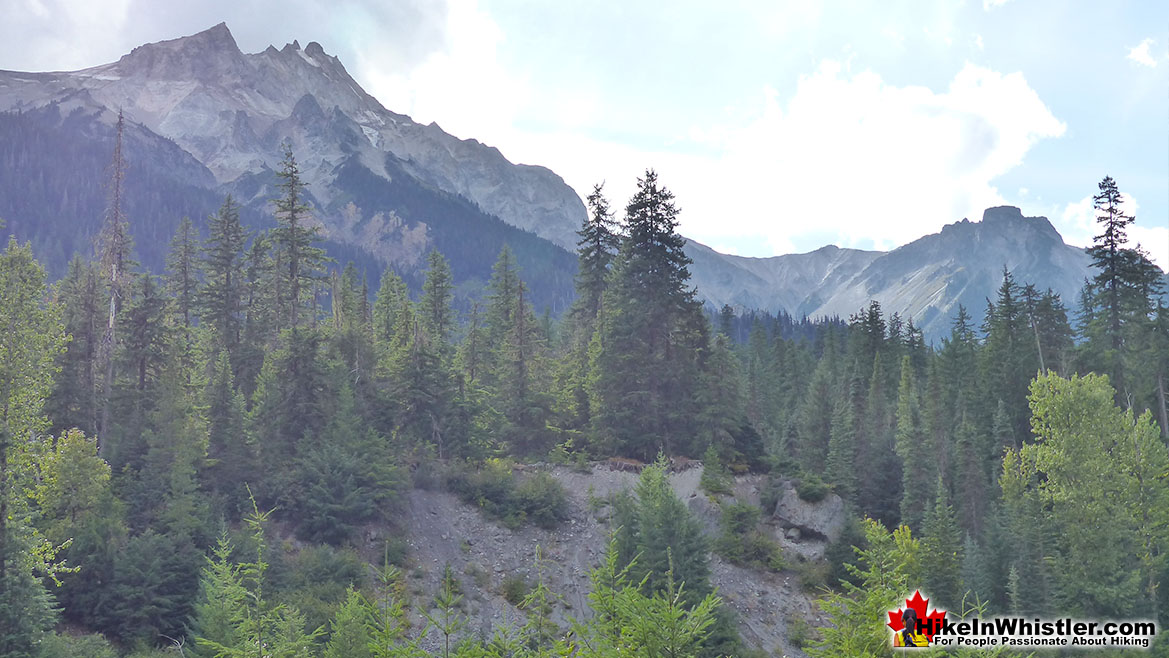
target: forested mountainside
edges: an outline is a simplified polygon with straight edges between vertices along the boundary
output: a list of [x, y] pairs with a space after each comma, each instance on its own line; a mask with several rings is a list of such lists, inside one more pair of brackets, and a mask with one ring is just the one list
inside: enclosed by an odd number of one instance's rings
[[[326, 253], [340, 263], [353, 261], [358, 272], [374, 282], [390, 267], [419, 295], [428, 251], [437, 249], [448, 257], [455, 286], [455, 308], [467, 313], [480, 298], [496, 255], [506, 243], [530, 280], [530, 300], [538, 311], [560, 316], [571, 304], [576, 231], [586, 214], [581, 198], [554, 173], [542, 167], [512, 164], [497, 150], [473, 140], [458, 140], [432, 124], [424, 126], [384, 107], [353, 80], [340, 61], [314, 42], [244, 54], [224, 24], [194, 35], [141, 46], [114, 62], [74, 72], [33, 73], [0, 71], [0, 213], [17, 239], [29, 241], [55, 281], [76, 253], [88, 258], [106, 206], [106, 167], [119, 111], [125, 116], [126, 206], [141, 263], [155, 273], [162, 273], [166, 240], [184, 215], [201, 237], [207, 237], [207, 220], [228, 192], [241, 204], [241, 219], [251, 229], [273, 226], [271, 203], [284, 140], [295, 148]], [[808, 253], [754, 259], [722, 254], [690, 240], [685, 247], [699, 299], [710, 306], [814, 318], [847, 317], [871, 299], [917, 324], [931, 343], [945, 337], [960, 304], [978, 322], [1005, 266], [1021, 278], [1072, 300], [1090, 271], [1085, 251], [1067, 245], [1044, 218], [1026, 217], [1016, 208], [992, 208], [979, 223], [963, 220], [888, 253], [827, 247]]]
[[[751, 656], [750, 611], [713, 589], [712, 559], [762, 573], [759, 598], [820, 597], [820, 614], [789, 613], [783, 645], [816, 656], [890, 656], [884, 612], [918, 587], [950, 610], [1116, 618], [1159, 618], [1166, 602], [1169, 494], [1165, 399], [1169, 357], [1169, 312], [1161, 301], [1161, 272], [1127, 242], [1118, 186], [1106, 177], [1095, 200], [1103, 234], [1091, 251], [1094, 276], [1073, 305], [1004, 271], [981, 325], [960, 308], [947, 339], [929, 346], [919, 327], [871, 301], [843, 320], [816, 324], [767, 315], [741, 316], [728, 306], [712, 322], [693, 291], [672, 193], [648, 170], [622, 212], [613, 212], [599, 187], [588, 197], [589, 215], [580, 227], [574, 300], [562, 319], [536, 313], [527, 273], [507, 246], [497, 254], [483, 302], [458, 314], [451, 265], [439, 250], [428, 252], [418, 300], [391, 268], [376, 283], [324, 258], [320, 229], [295, 152], [286, 143], [273, 190], [274, 225], [257, 231], [231, 196], [221, 200], [202, 239], [189, 221], [178, 221], [159, 276], [139, 264], [123, 185], [130, 184], [118, 122], [106, 214], [91, 259], [75, 258], [54, 286], [28, 246], [11, 239], [0, 259], [0, 326], [5, 327], [0, 376], [0, 653], [6, 656], [118, 655], [281, 656]], [[527, 576], [447, 569], [431, 582], [433, 552], [402, 542], [411, 490], [440, 488], [455, 495], [504, 530], [576, 523], [563, 482], [533, 462], [590, 470], [595, 462], [640, 475], [631, 490], [587, 493], [586, 505], [610, 518], [610, 546], [598, 547], [586, 609], [569, 609], [549, 586], [564, 561], [537, 551]], [[515, 606], [517, 617], [470, 629], [465, 597], [472, 583]], [[826, 500], [845, 518], [832, 532], [792, 523], [777, 536], [779, 510]], [[668, 472], [695, 468], [708, 503], [701, 518], [671, 488]], [[434, 536], [470, 554], [481, 537]], [[814, 552], [791, 545], [801, 530], [826, 545]], [[743, 494], [735, 474], [753, 474], [759, 497]], [[809, 593], [783, 591], [794, 580]]]
[[[126, 207], [142, 262], [156, 273], [162, 270], [166, 239], [183, 216], [190, 217], [201, 236], [207, 235], [206, 219], [229, 192], [239, 201], [244, 224], [254, 228], [272, 226], [270, 200], [285, 139], [301, 153], [307, 196], [332, 258], [354, 261], [361, 272], [376, 281], [386, 267], [393, 267], [417, 294], [427, 251], [437, 247], [451, 260], [459, 307], [468, 309], [489, 277], [495, 256], [505, 243], [533, 276], [532, 303], [559, 315], [571, 301], [574, 258], [564, 249], [584, 214], [582, 201], [555, 174], [543, 168], [512, 165], [495, 150], [473, 141], [459, 141], [434, 126], [422, 126], [389, 111], [359, 89], [340, 64], [313, 44], [303, 51], [298, 44], [251, 55], [241, 53], [224, 25], [190, 37], [142, 46], [115, 63], [72, 73], [0, 73], [0, 186], [0, 212], [15, 235], [29, 241], [56, 278], [75, 254], [90, 256], [106, 203], [106, 170], [119, 111], [125, 113]], [[562, 227], [560, 247], [529, 232], [543, 225]], [[573, 217], [568, 223], [545, 221], [548, 214]]]

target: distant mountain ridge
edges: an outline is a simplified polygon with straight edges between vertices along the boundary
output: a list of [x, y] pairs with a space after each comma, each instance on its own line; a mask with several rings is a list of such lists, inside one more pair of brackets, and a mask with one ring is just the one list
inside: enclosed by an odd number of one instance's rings
[[[587, 214], [580, 198], [559, 176], [544, 167], [512, 164], [495, 148], [455, 137], [385, 108], [355, 82], [338, 59], [313, 42], [302, 48], [298, 42], [248, 55], [242, 52], [223, 23], [197, 34], [139, 46], [115, 62], [73, 72], [28, 73], [0, 71], [0, 215], [19, 238], [29, 239], [58, 274], [72, 253], [87, 253], [105, 207], [104, 184], [115, 116], [120, 108], [128, 119], [129, 209], [139, 253], [145, 265], [158, 271], [171, 232], [183, 214], [201, 224], [228, 192], [245, 204], [245, 217], [253, 227], [270, 224], [274, 177], [285, 139], [298, 156], [330, 252], [339, 260], [356, 259], [372, 278], [390, 265], [417, 288], [426, 250], [437, 248], [450, 258], [462, 299], [476, 297], [502, 244], [512, 245], [538, 309], [565, 310], [573, 293], [575, 232]], [[754, 259], [722, 254], [691, 240], [687, 246], [694, 285], [707, 303], [803, 315], [847, 317], [873, 299], [921, 326], [929, 337], [943, 336], [959, 303], [978, 318], [1007, 266], [1021, 280], [1058, 291], [1071, 309], [1083, 279], [1090, 275], [1085, 251], [1065, 244], [1046, 218], [1024, 217], [1017, 207], [989, 208], [980, 223], [964, 220], [887, 253], [826, 246], [809, 253]]]
[[828, 246], [809, 253], [758, 259], [724, 255], [692, 242], [687, 251], [706, 285], [703, 294], [712, 303], [754, 308], [783, 308], [795, 316], [835, 316], [846, 318], [877, 299], [885, 310], [913, 320], [929, 338], [945, 336], [959, 304], [964, 305], [975, 319], [981, 317], [988, 298], [993, 300], [1005, 266], [1020, 283], [1034, 283], [1041, 291], [1049, 288], [1060, 294], [1069, 310], [1075, 309], [1084, 280], [1092, 276], [1089, 256], [1083, 248], [1068, 245], [1045, 217], [1024, 217], [1019, 208], [1004, 206], [987, 209], [979, 223], [964, 219], [889, 252], [854, 250]]

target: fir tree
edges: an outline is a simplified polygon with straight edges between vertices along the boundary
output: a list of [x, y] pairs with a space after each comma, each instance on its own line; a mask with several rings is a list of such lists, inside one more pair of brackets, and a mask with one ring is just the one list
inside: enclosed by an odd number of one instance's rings
[[194, 322], [197, 309], [200, 268], [200, 249], [197, 231], [188, 217], [183, 217], [171, 241], [166, 260], [166, 287], [175, 304], [177, 313], [181, 318], [184, 331], [188, 333]]
[[684, 253], [685, 239], [676, 233], [678, 208], [674, 205], [673, 194], [659, 184], [656, 173], [651, 170], [638, 180], [638, 188], [626, 209], [627, 234], [623, 241], [603, 303], [605, 309], [598, 342], [599, 352], [594, 362], [593, 395], [598, 405], [593, 417], [596, 429], [610, 440], [621, 453], [647, 458], [657, 452], [695, 452], [693, 388], [698, 376], [700, 350], [707, 345], [708, 326], [692, 288], [688, 285], [690, 259]]
[[279, 187], [283, 196], [274, 201], [277, 227], [272, 230], [271, 237], [282, 271], [280, 275], [284, 282], [282, 289], [288, 292], [284, 303], [289, 327], [299, 328], [302, 313], [310, 303], [314, 286], [320, 277], [325, 260], [324, 251], [314, 245], [319, 239], [317, 226], [313, 223], [310, 206], [306, 203], [304, 182], [301, 177], [300, 169], [289, 143], [283, 144], [283, 158], [277, 175], [280, 179]]
[[239, 207], [228, 194], [219, 210], [208, 219], [209, 237], [204, 247], [205, 257], [204, 267], [206, 282], [201, 295], [203, 318], [214, 331], [217, 344], [220, 349], [226, 350], [230, 358], [237, 358], [239, 346], [242, 340], [244, 301], [255, 301], [246, 299], [248, 283], [244, 274], [245, 262], [245, 247], [248, 236], [240, 221]]
[[899, 388], [896, 417], [896, 451], [902, 465], [901, 522], [907, 526], [920, 528], [930, 501], [930, 484], [936, 475], [931, 466], [933, 462], [933, 448], [922, 429], [919, 399], [909, 356], [902, 358], [901, 381]]
[[454, 313], [451, 306], [453, 295], [452, 277], [449, 265], [444, 257], [437, 250], [432, 250], [428, 257], [428, 267], [423, 285], [422, 297], [419, 303], [418, 315], [422, 328], [433, 342], [435, 348], [444, 359], [451, 357], [451, 335], [454, 328]]
[[953, 508], [950, 504], [949, 493], [940, 476], [937, 480], [935, 503], [927, 510], [923, 524], [921, 561], [924, 584], [939, 605], [953, 608], [959, 605], [962, 599], [962, 576], [963, 554]]
[[576, 287], [576, 300], [570, 312], [578, 337], [578, 344], [586, 344], [595, 327], [595, 321], [601, 311], [602, 300], [611, 264], [620, 244], [620, 236], [617, 222], [610, 211], [609, 204], [603, 193], [603, 184], [597, 184], [587, 198], [589, 213], [578, 233], [579, 239], [577, 244], [578, 264]]

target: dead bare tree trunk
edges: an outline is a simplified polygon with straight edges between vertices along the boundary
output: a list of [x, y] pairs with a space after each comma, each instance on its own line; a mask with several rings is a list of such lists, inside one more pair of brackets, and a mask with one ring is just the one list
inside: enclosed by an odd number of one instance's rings
[[120, 305], [122, 282], [129, 258], [129, 238], [123, 208], [123, 187], [126, 165], [123, 153], [124, 118], [120, 110], [116, 127], [114, 151], [110, 169], [110, 202], [105, 223], [99, 238], [98, 253], [104, 273], [108, 274], [109, 298], [109, 317], [99, 354], [105, 368], [102, 390], [102, 407], [96, 439], [99, 456], [104, 457], [110, 423], [112, 389], [114, 376], [114, 356], [116, 349], [116, 331], [117, 314]]

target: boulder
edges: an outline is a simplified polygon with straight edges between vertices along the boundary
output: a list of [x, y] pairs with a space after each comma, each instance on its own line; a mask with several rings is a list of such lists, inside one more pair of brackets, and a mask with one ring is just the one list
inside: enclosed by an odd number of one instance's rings
[[845, 524], [845, 514], [843, 500], [835, 494], [829, 494], [822, 500], [814, 503], [802, 500], [798, 495], [794, 487], [788, 483], [785, 487], [782, 495], [776, 506], [773, 516], [774, 521], [783, 529], [798, 529], [800, 537], [831, 542], [839, 538]]

